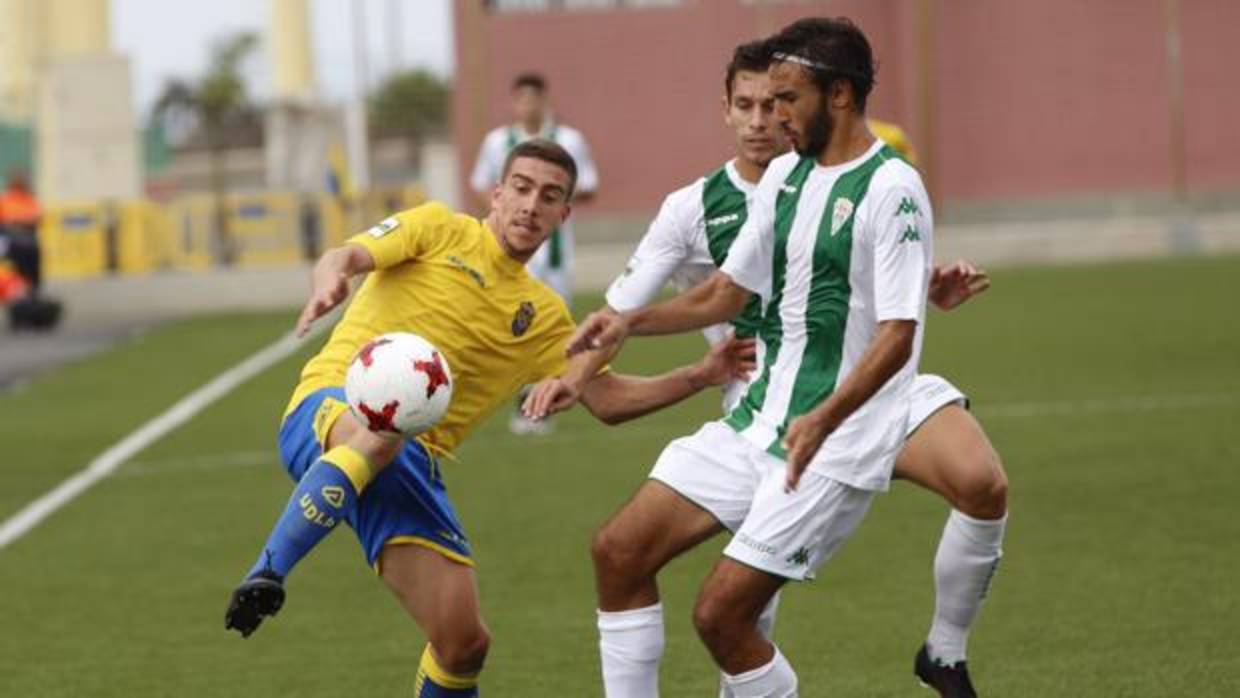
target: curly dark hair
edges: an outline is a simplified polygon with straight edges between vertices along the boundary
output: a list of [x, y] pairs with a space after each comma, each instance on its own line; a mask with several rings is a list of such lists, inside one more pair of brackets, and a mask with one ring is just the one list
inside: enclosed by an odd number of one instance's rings
[[791, 62], [802, 66], [808, 71], [816, 85], [824, 92], [828, 92], [835, 82], [845, 80], [852, 86], [856, 108], [859, 113], [864, 113], [867, 99], [874, 85], [877, 68], [869, 42], [862, 31], [848, 18], [809, 17], [798, 20], [787, 26], [766, 41], [766, 52], [772, 61]]

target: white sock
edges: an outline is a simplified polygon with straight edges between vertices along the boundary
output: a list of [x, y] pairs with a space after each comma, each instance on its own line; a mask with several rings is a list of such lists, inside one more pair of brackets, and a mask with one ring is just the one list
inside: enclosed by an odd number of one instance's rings
[[947, 664], [953, 664], [966, 658], [968, 635], [982, 604], [1002, 555], [1002, 544], [1007, 516], [993, 520], [975, 519], [953, 509], [944, 529], [935, 559], [936, 609], [927, 642], [931, 658]]
[[725, 681], [732, 695], [738, 698], [797, 698], [797, 677], [791, 666], [776, 646], [775, 653], [770, 662], [756, 669], [736, 675], [725, 674]]
[[664, 649], [664, 625], [661, 602], [651, 606], [634, 610], [615, 612], [597, 611], [597, 622], [600, 638], [599, 643], [605, 694], [608, 698], [653, 698], [658, 696], [658, 665]]
[[[773, 631], [780, 599], [781, 591], [776, 591], [762, 612], [757, 622], [757, 627], [763, 638], [769, 641], [773, 639]], [[721, 671], [720, 675], [719, 698], [735, 698], [735, 694], [730, 689], [727, 682], [727, 674]]]

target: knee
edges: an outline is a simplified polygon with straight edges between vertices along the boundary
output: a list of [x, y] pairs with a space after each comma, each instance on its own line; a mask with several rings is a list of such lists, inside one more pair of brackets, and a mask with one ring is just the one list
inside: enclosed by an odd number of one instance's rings
[[612, 578], [627, 578], [645, 574], [648, 563], [644, 556], [642, 547], [612, 524], [608, 524], [595, 534], [591, 546], [591, 555], [596, 572]]
[[734, 616], [735, 605], [726, 603], [720, 597], [704, 592], [699, 598], [695, 606], [693, 614], [693, 623], [698, 634], [706, 646], [716, 652], [727, 642], [728, 638], [736, 636], [735, 629], [738, 621]]
[[481, 671], [488, 652], [491, 639], [488, 631], [482, 624], [477, 624], [474, 628], [432, 641], [432, 646], [436, 657], [444, 670], [454, 674], [465, 675], [474, 674]]
[[998, 455], [993, 449], [988, 448], [970, 456], [971, 464], [966, 471], [971, 474], [962, 484], [957, 497], [956, 508], [963, 513], [978, 519], [998, 519], [1005, 515], [1007, 508], [1008, 480]]

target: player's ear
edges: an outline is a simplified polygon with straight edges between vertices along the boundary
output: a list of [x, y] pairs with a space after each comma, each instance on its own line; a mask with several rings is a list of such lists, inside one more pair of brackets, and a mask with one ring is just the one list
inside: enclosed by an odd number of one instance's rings
[[827, 94], [830, 106], [835, 109], [842, 110], [852, 110], [855, 103], [855, 95], [851, 83], [846, 80], [835, 80], [829, 85]]
[[721, 97], [722, 115], [725, 125], [729, 125], [728, 120], [730, 109], [730, 100], [726, 91]]

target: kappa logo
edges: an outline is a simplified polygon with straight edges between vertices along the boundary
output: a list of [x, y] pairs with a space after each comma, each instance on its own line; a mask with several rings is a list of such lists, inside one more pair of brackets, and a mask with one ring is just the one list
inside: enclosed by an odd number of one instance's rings
[[780, 185], [781, 190], [785, 193], [791, 194], [795, 194], [797, 191], [797, 187], [791, 185], [785, 184]]
[[400, 226], [400, 221], [395, 217], [389, 217], [378, 224], [372, 227], [366, 232], [374, 238], [381, 238], [395, 230]]
[[706, 227], [712, 227], [726, 224], [736, 222], [740, 220], [740, 215], [737, 213], [732, 213], [718, 216], [707, 220], [705, 222]]
[[522, 302], [514, 315], [511, 325], [512, 334], [517, 337], [522, 336], [529, 328], [535, 316], [535, 308], [532, 302], [526, 301]]
[[836, 200], [832, 213], [832, 218], [830, 232], [830, 236], [834, 237], [838, 233], [853, 214], [855, 206], [851, 200], [842, 197]]
[[335, 508], [339, 508], [343, 505], [345, 493], [342, 487], [338, 486], [326, 486], [321, 489], [321, 494], [325, 500]]
[[786, 559], [786, 562], [791, 565], [804, 566], [809, 564], [809, 551], [807, 547], [802, 546]]
[[921, 242], [921, 237], [918, 225], [921, 214], [921, 209], [915, 200], [910, 197], [906, 196], [902, 197], [895, 214], [897, 218], [904, 216], [908, 217], [906, 225], [897, 243], [916, 242]]

